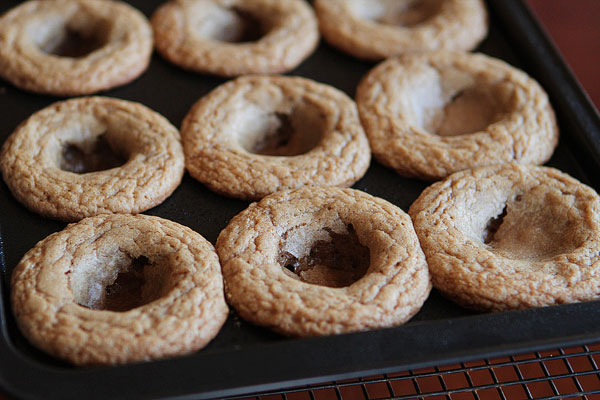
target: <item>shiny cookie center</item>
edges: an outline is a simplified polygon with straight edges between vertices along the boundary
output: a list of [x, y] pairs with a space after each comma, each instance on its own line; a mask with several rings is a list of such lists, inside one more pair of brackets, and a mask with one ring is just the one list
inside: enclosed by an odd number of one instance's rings
[[32, 36], [41, 51], [47, 54], [61, 57], [78, 58], [83, 58], [105, 46], [109, 41], [109, 37], [111, 29], [111, 23], [100, 18], [96, 18], [81, 11], [72, 16], [67, 20], [56, 20], [48, 21], [43, 30], [41, 26], [37, 26]]
[[[301, 105], [288, 112], [267, 112], [260, 110], [255, 110], [256, 114], [243, 118], [246, 123], [240, 124], [241, 128], [238, 133], [238, 140], [241, 146], [247, 151], [254, 154], [274, 156], [294, 156], [304, 154], [316, 147], [323, 137], [325, 129], [325, 118], [316, 108], [309, 105]], [[254, 106], [249, 109], [259, 108]]]
[[127, 259], [123, 262], [113, 263], [109, 262], [102, 268], [80, 268], [70, 273], [70, 283], [76, 303], [89, 309], [123, 312], [145, 305], [164, 296], [166, 291], [167, 272], [159, 265], [152, 264], [147, 257], [141, 256], [133, 259]]
[[286, 250], [280, 252], [278, 260], [288, 275], [307, 283], [336, 288], [347, 287], [362, 278], [366, 273], [370, 264], [370, 258], [369, 249], [361, 244], [351, 224], [349, 224], [345, 233], [337, 233], [330, 229], [324, 228], [321, 233], [326, 232], [327, 240], [316, 240], [307, 251], [301, 251], [302, 255], [294, 255], [289, 249], [301, 247], [302, 243], [286, 243]]
[[100, 135], [93, 138], [80, 142], [71, 141], [63, 145], [60, 166], [62, 170], [80, 174], [105, 170], [122, 166], [127, 161], [127, 157], [113, 147], [106, 137], [106, 135]]
[[409, 28], [423, 23], [431, 18], [438, 13], [442, 4], [442, 0], [349, 0], [348, 4], [352, 13], [360, 18], [370, 20], [378, 23]]

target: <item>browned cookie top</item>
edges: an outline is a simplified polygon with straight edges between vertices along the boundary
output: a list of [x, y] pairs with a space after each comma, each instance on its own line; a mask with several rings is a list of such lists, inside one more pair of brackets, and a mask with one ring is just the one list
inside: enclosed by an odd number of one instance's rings
[[34, 92], [68, 96], [88, 94], [125, 84], [138, 77], [148, 66], [153, 48], [152, 28], [144, 15], [125, 3], [109, 0], [59, 0], [47, 1], [29, 0], [0, 16], [0, 75], [17, 86]]
[[142, 361], [190, 353], [203, 347], [217, 334], [229, 313], [225, 302], [219, 261], [212, 245], [191, 229], [161, 218], [142, 215], [113, 214], [88, 218], [71, 225], [41, 241], [25, 255], [13, 272], [11, 293], [12, 307], [20, 329], [35, 346], [57, 357], [78, 365], [105, 364], [118, 364]]
[[419, 310], [429, 293], [431, 286], [426, 262], [408, 215], [389, 202], [352, 189], [310, 187], [272, 194], [252, 205], [234, 218], [219, 236], [216, 245], [222, 266], [228, 300], [243, 318], [287, 335], [302, 336], [323, 335], [393, 326], [405, 322]]
[[370, 163], [370, 149], [354, 103], [348, 96], [333, 87], [304, 78], [280, 76], [245, 76], [221, 85], [196, 103], [183, 121], [181, 131], [186, 159], [186, 167], [192, 176], [219, 193], [244, 199], [258, 199], [279, 190], [308, 186], [350, 186], [364, 175]]
[[401, 175], [429, 180], [436, 180], [463, 169], [513, 161], [523, 163], [542, 164], [550, 158], [558, 142], [558, 130], [554, 113], [547, 96], [538, 83], [521, 71], [500, 60], [481, 54], [475, 54], [441, 51], [390, 59], [378, 65], [363, 78], [357, 90], [356, 101], [375, 158]]
[[227, 76], [234, 76], [253, 73], [279, 73], [289, 71], [295, 67], [313, 52], [319, 42], [319, 35], [316, 17], [308, 4], [302, 0], [172, 0], [161, 6], [152, 17], [157, 50], [170, 61], [184, 68], [199, 72]]
[[486, 35], [488, 28], [487, 14], [483, 0], [315, 0], [314, 3], [322, 34], [329, 43], [350, 54], [363, 59], [378, 60], [402, 54], [442, 49], [468, 51], [474, 49]]
[[102, 213], [137, 213], [158, 205], [172, 193], [181, 181], [184, 171], [184, 158], [179, 133], [164, 117], [138, 103], [106, 97], [88, 97], [59, 102], [37, 112], [19, 126], [5, 142], [0, 152], [0, 168], [4, 180], [15, 197], [30, 209], [47, 217], [70, 221]]
[[556, 169], [511, 163], [459, 172], [427, 188], [413, 204], [409, 212], [428, 262], [434, 286], [459, 303], [471, 308], [486, 310], [502, 310], [535, 307], [597, 299], [600, 291], [600, 197], [590, 188]]

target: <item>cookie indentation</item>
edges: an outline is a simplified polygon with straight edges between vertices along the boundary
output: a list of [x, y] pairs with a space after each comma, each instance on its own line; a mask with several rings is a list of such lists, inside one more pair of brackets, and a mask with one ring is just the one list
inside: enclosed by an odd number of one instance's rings
[[438, 111], [437, 120], [433, 129], [439, 136], [453, 136], [474, 133], [479, 131], [483, 131], [490, 125], [501, 120], [507, 110], [500, 97], [495, 95], [493, 88], [489, 87], [469, 87], [455, 93], [447, 103]]
[[[279, 255], [279, 261], [283, 267], [295, 274], [301, 281], [318, 285], [332, 287], [346, 287], [357, 281], [365, 275], [370, 265], [369, 249], [360, 243], [352, 225], [350, 224], [346, 233], [337, 233], [327, 227], [322, 230], [329, 235], [329, 240], [317, 240], [304, 256], [297, 257], [286, 250]], [[301, 243], [291, 244], [291, 247], [303, 246]]]
[[153, 266], [144, 255], [133, 260], [131, 266], [126, 270], [119, 273], [115, 281], [105, 288], [105, 300], [103, 305], [103, 309], [111, 311], [127, 311], [149, 303], [161, 297], [161, 289], [163, 286], [163, 279], [154, 280], [152, 275], [156, 275], [156, 270], [161, 267]]
[[76, 58], [83, 57], [103, 47], [107, 41], [105, 36], [98, 29], [88, 29], [84, 30], [71, 28], [72, 27], [65, 26], [45, 40], [40, 49], [45, 53], [63, 57], [69, 57]]
[[420, 24], [426, 21], [434, 15], [438, 13], [442, 2], [438, 0], [377, 0], [373, 1], [369, 0], [353, 0], [348, 2], [350, 9], [356, 17], [373, 21], [378, 23], [406, 27], [412, 27]]
[[586, 239], [585, 223], [579, 215], [560, 204], [556, 196], [547, 195], [546, 198], [539, 198], [532, 195], [522, 195], [521, 200], [516, 199], [507, 203], [504, 216], [500, 215], [501, 219], [500, 224], [488, 243], [492, 251], [509, 259], [533, 261], [545, 261], [550, 260], [559, 255], [570, 253], [582, 245]]
[[288, 114], [279, 112], [259, 115], [254, 119], [254, 123], [245, 126], [246, 131], [240, 133], [240, 144], [249, 152], [255, 154], [277, 156], [294, 156], [304, 154], [317, 146], [323, 135], [325, 121], [322, 115], [311, 106], [298, 107]]
[[[101, 258], [90, 260], [89, 268], [84, 267], [71, 273], [70, 281], [76, 303], [90, 309], [123, 312], [142, 306], [160, 298], [163, 294], [166, 271], [158, 265], [153, 265], [145, 255], [131, 259], [126, 257], [115, 260], [109, 260]], [[97, 268], [105, 263], [104, 268]]]
[[127, 157], [123, 156], [118, 150], [113, 148], [105, 135], [100, 135], [95, 138], [84, 142], [76, 143], [68, 143], [63, 147], [60, 168], [63, 170], [80, 174], [105, 170], [122, 166], [127, 161]]
[[218, 41], [234, 43], [252, 42], [261, 38], [265, 32], [259, 20], [250, 13], [241, 9], [233, 7], [229, 8], [212, 3], [205, 3], [193, 23], [197, 36]]

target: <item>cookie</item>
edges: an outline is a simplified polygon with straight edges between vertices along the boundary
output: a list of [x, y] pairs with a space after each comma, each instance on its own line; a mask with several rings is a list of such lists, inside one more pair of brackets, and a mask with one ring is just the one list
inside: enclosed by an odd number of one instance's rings
[[345, 52], [359, 58], [374, 61], [413, 52], [423, 52], [441, 49], [461, 51], [468, 51], [473, 49], [486, 37], [488, 29], [487, 13], [483, 0], [412, 0], [408, 1], [388, 0], [315, 0], [314, 5], [323, 37], [332, 45]]
[[41, 241], [24, 256], [12, 274], [11, 285], [12, 307], [20, 329], [32, 344], [49, 354], [77, 365], [118, 364], [143, 361], [191, 353], [203, 347], [217, 334], [228, 315], [228, 308], [225, 302], [218, 258], [212, 245], [197, 233], [186, 227], [161, 218], [143, 215], [112, 214], [88, 218], [71, 225]]
[[368, 73], [359, 84], [356, 97], [358, 109], [375, 158], [401, 175], [428, 180], [436, 180], [463, 169], [514, 161], [525, 164], [542, 164], [550, 158], [557, 144], [559, 135], [555, 116], [547, 95], [538, 83], [521, 71], [500, 60], [481, 54], [475, 54], [440, 51], [425, 54], [404, 56], [384, 61]]
[[19, 5], [0, 17], [0, 75], [18, 87], [32, 92], [64, 96], [73, 96], [93, 93], [129, 83], [143, 73], [148, 66], [153, 48], [152, 28], [144, 15], [125, 3], [108, 0], [64, 0], [42, 1], [29, 0]]
[[434, 286], [456, 302], [470, 308], [496, 311], [553, 305], [598, 299], [600, 291], [600, 199], [595, 191], [556, 169], [510, 163], [458, 172], [426, 189], [412, 205], [409, 211], [429, 266]]
[[282, 73], [293, 69], [314, 51], [319, 41], [318, 23], [310, 6], [304, 0], [173, 0], [166, 3], [156, 10], [151, 19], [158, 52], [169, 61], [179, 66], [192, 71], [229, 77], [246, 74], [259, 73]]
[[245, 76], [221, 85], [196, 103], [183, 121], [181, 130], [187, 169], [192, 176], [216, 192], [229, 196], [245, 199], [259, 199], [275, 191], [306, 186], [350, 186], [364, 175], [370, 163], [370, 149], [353, 101], [338, 89], [303, 78], [279, 76]]
[[216, 246], [222, 266], [227, 299], [243, 318], [286, 335], [299, 336], [324, 335], [394, 326], [407, 321], [419, 310], [429, 294], [431, 286], [426, 262], [408, 214], [384, 200], [353, 189], [310, 187], [276, 193], [250, 205], [246, 210], [234, 217], [218, 238]]
[[75, 221], [85, 217], [103, 213], [138, 213], [160, 204], [174, 191], [181, 181], [184, 171], [184, 158], [179, 133], [164, 117], [138, 103], [106, 97], [90, 97], [59, 102], [37, 112], [19, 126], [5, 142], [0, 152], [0, 168], [4, 180], [14, 196], [29, 209], [46, 217], [69, 221]]

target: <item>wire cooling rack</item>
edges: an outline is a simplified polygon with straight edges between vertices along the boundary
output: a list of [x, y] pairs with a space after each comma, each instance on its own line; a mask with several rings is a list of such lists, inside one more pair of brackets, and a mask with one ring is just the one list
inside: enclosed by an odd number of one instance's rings
[[576, 399], [600, 400], [600, 343], [584, 346], [532, 353], [480, 361], [468, 362], [439, 367], [405, 371], [359, 379], [339, 381], [282, 391], [271, 391], [258, 394], [235, 397], [229, 399], [284, 400], [349, 400], [384, 399], [464, 400]]

